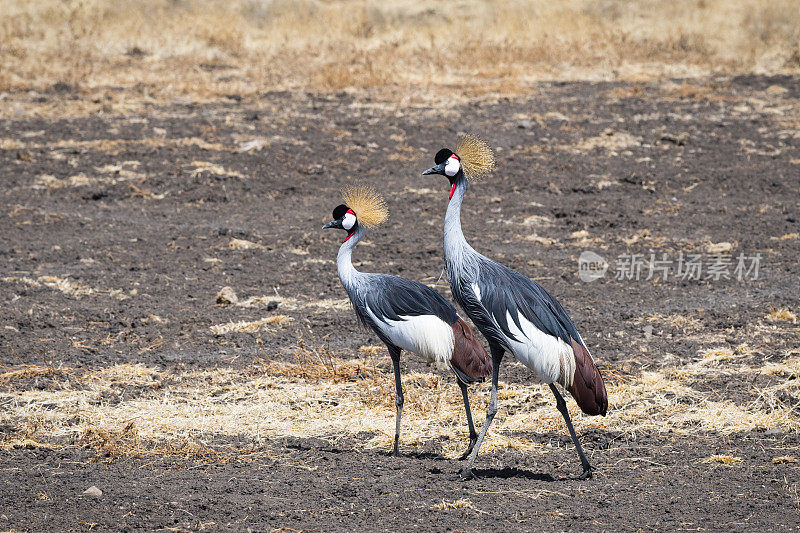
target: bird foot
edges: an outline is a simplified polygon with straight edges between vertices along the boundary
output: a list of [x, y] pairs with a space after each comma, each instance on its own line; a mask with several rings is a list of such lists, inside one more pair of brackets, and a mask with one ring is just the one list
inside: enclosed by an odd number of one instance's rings
[[400, 456], [399, 449], [399, 434], [396, 434], [394, 439], [393, 446], [391, 452], [389, 452], [389, 455], [394, 457], [398, 457]]
[[590, 465], [588, 468], [584, 469], [583, 473], [577, 476], [573, 476], [569, 479], [581, 481], [589, 479], [593, 477], [592, 471], [593, 469]]
[[450, 477], [450, 481], [466, 481], [478, 478], [474, 473], [472, 469], [467, 468], [463, 469], [457, 474]]

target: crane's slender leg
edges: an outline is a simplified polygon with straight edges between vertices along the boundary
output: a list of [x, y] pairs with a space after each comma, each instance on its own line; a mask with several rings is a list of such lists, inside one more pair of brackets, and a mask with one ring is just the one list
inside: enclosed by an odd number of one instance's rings
[[474, 474], [472, 470], [477, 455], [491, 423], [498, 410], [497, 401], [497, 389], [498, 385], [499, 369], [504, 353], [503, 349], [490, 344], [490, 350], [493, 361], [492, 383], [491, 396], [484, 423], [475, 445], [472, 451], [467, 464], [461, 471], [458, 476], [460, 479], [465, 481], [473, 478]]
[[554, 383], [549, 385], [556, 398], [558, 411], [559, 410], [564, 418], [573, 442], [575, 445], [583, 467], [583, 473], [576, 479], [584, 480], [592, 477], [592, 468], [585, 455], [579, 440], [575, 432], [570, 418], [568, 412], [564, 398], [557, 389]]
[[401, 351], [399, 348], [391, 346], [387, 346], [393, 363], [396, 389], [396, 429], [392, 454], [395, 457], [399, 456], [399, 441], [401, 421], [402, 410], [404, 402], [400, 371], [400, 355]]
[[461, 380], [457, 379], [459, 385], [462, 393], [465, 409], [469, 430], [470, 443], [466, 451], [460, 456], [459, 460], [464, 460], [470, 455], [476, 443], [478, 435], [474, 427], [469, 401], [467, 386]]

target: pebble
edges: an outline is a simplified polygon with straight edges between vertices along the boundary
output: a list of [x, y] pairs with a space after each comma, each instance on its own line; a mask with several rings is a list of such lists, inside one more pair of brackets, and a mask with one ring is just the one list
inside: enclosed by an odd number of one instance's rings
[[84, 491], [83, 494], [84, 495], [96, 498], [100, 498], [102, 496], [102, 492], [100, 489], [93, 485]]
[[661, 136], [660, 140], [669, 142], [679, 146], [684, 146], [690, 138], [689, 134], [687, 132], [683, 132], [679, 134], [672, 134], [666, 133]]
[[233, 289], [228, 286], [224, 286], [219, 292], [216, 297], [216, 303], [222, 305], [235, 305], [238, 301], [238, 297]]
[[706, 252], [710, 254], [724, 254], [731, 253], [733, 247], [732, 243], [728, 242], [721, 242], [717, 243], [710, 243], [706, 245]]
[[767, 88], [766, 92], [769, 94], [776, 95], [780, 95], [785, 93], [789, 90], [785, 87], [777, 85], [771, 85], [771, 86]]

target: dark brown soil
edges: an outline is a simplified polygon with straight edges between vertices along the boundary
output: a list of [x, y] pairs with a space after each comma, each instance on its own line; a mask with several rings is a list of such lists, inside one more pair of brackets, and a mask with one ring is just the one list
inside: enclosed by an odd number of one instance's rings
[[[242, 530], [267, 531], [278, 529], [313, 531], [380, 530], [607, 530], [712, 530], [716, 531], [787, 530], [799, 527], [796, 496], [788, 492], [797, 472], [771, 462], [771, 452], [798, 444], [798, 439], [749, 435], [733, 438], [697, 437], [689, 441], [670, 436], [644, 436], [591, 451], [602, 467], [593, 480], [580, 482], [565, 477], [576, 468], [573, 449], [558, 434], [539, 437], [555, 445], [544, 464], [517, 452], [484, 457], [479, 479], [466, 483], [449, 481], [455, 463], [423, 450], [398, 459], [376, 452], [356, 452], [347, 443], [334, 446], [313, 440], [275, 442], [268, 453], [212, 464], [196, 464], [183, 461], [122, 459], [109, 463], [91, 461], [92, 454], [80, 451], [14, 450], [0, 454], [4, 488], [0, 494], [5, 526], [34, 530], [85, 530], [92, 524], [99, 530], [120, 530], [177, 528], [181, 530]], [[741, 466], [711, 468], [698, 460], [723, 449], [744, 455]], [[467, 499], [473, 508], [437, 509], [437, 504]], [[104, 491], [100, 500], [80, 494], [92, 484]]]
[[[149, 106], [141, 115], [48, 120], [32, 115], [0, 120], [0, 138], [20, 140], [25, 146], [0, 149], [0, 278], [0, 362], [9, 368], [31, 363], [87, 370], [119, 362], [140, 362], [176, 371], [194, 367], [245, 366], [291, 354], [299, 339], [327, 345], [339, 356], [356, 357], [359, 346], [378, 342], [345, 310], [227, 307], [214, 304], [218, 289], [231, 285], [240, 297], [277, 295], [304, 301], [344, 298], [333, 264], [341, 236], [319, 231], [339, 199], [337, 190], [355, 176], [378, 185], [387, 196], [392, 218], [356, 251], [365, 268], [433, 283], [441, 271], [441, 224], [448, 194], [445, 181], [420, 175], [441, 146], [454, 146], [458, 132], [475, 131], [497, 148], [498, 167], [491, 178], [470, 188], [465, 205], [465, 231], [474, 248], [539, 280], [565, 305], [611, 381], [651, 368], [696, 360], [702, 347], [748, 345], [753, 352], [738, 362], [756, 365], [784, 359], [800, 342], [796, 324], [764, 320], [772, 308], [798, 309], [800, 232], [800, 79], [745, 77], [656, 84], [542, 84], [527, 98], [489, 98], [470, 104], [401, 106], [364, 97], [269, 93], [254, 101]], [[478, 463], [480, 479], [465, 484], [448, 480], [460, 465], [439, 455], [435, 441], [398, 459], [360, 450], [349, 441], [279, 440], [211, 462], [171, 457], [105, 459], [88, 447], [17, 448], [0, 451], [0, 529], [32, 530], [256, 530], [604, 530], [774, 530], [800, 527], [797, 463], [773, 464], [774, 456], [800, 455], [800, 435], [778, 431], [729, 435], [595, 432], [582, 436], [597, 473], [592, 481], [569, 481], [579, 466], [566, 434], [539, 434], [534, 427], [524, 437], [552, 445], [552, 453], [534, 457], [512, 450], [483, 455]], [[632, 281], [614, 279], [615, 260], [621, 253], [705, 253], [709, 243], [732, 242], [732, 256], [762, 254], [758, 280]], [[282, 313], [295, 320], [267, 332], [214, 336], [209, 326]], [[577, 257], [588, 248], [608, 259], [612, 269], [605, 279], [585, 284], [577, 276]], [[735, 401], [749, 401], [754, 384], [718, 378], [704, 385]], [[51, 275], [95, 290], [77, 299], [45, 285]], [[644, 319], [655, 314], [690, 316], [694, 326], [673, 326]], [[743, 458], [732, 466], [704, 464], [700, 459], [719, 452]], [[26, 103], [72, 96], [17, 93], [8, 97]], [[528, 373], [510, 364], [502, 370], [505, 380], [527, 381]], [[198, 170], [197, 162], [211, 162], [238, 176]], [[266, 138], [264, 149], [238, 152], [242, 142]], [[464, 498], [472, 507], [439, 510], [435, 505]], [[249, 251], [230, 248], [232, 238], [262, 245]], [[91, 484], [103, 490], [100, 500], [80, 495]], [[552, 240], [550, 245], [524, 238], [533, 234]], [[779, 400], [796, 407], [800, 400], [789, 395]], [[195, 137], [210, 144], [171, 141]], [[407, 357], [408, 369], [422, 363]]]

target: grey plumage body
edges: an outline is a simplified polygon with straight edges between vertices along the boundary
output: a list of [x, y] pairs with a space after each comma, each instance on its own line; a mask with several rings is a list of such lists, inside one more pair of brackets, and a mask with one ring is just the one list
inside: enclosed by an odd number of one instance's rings
[[420, 283], [392, 275], [360, 272], [352, 265], [352, 251], [365, 234], [365, 229], [358, 225], [351, 236], [340, 247], [337, 258], [337, 271], [357, 316], [362, 323], [372, 329], [386, 345], [393, 362], [397, 397], [396, 429], [393, 453], [397, 456], [403, 401], [403, 395], [399, 365], [400, 354], [403, 349], [416, 353], [437, 364], [449, 366], [455, 373], [462, 393], [470, 434], [470, 446], [462, 457], [466, 459], [478, 438], [472, 420], [466, 384], [487, 375], [489, 371], [490, 359], [467, 325], [459, 318], [455, 308], [433, 289]]
[[[568, 353], [571, 338], [580, 341], [580, 336], [571, 320], [558, 301], [536, 282], [519, 273], [484, 256], [473, 249], [466, 241], [461, 226], [461, 209], [468, 182], [462, 178], [457, 183], [453, 197], [449, 203], [445, 219], [444, 236], [444, 252], [448, 277], [454, 298], [465, 311], [489, 342], [505, 351], [536, 372], [537, 378], [548, 384], [556, 381], [566, 387], [571, 384], [574, 365], [570, 364]], [[521, 353], [520, 345], [527, 330], [532, 329], [521, 321], [526, 321], [543, 334], [537, 341], [542, 344], [540, 353]], [[547, 361], [546, 349], [557, 353], [558, 360]]]
[[557, 300], [538, 284], [525, 276], [493, 261], [475, 251], [465, 240], [461, 226], [461, 207], [468, 183], [462, 171], [450, 180], [454, 188], [445, 218], [444, 233], [444, 252], [447, 272], [453, 296], [488, 341], [493, 361], [492, 392], [485, 422], [467, 465], [461, 472], [462, 479], [472, 477], [472, 467], [488, 428], [497, 411], [497, 386], [499, 367], [505, 353], [509, 353], [536, 373], [537, 378], [550, 386], [575, 444], [584, 469], [583, 477], [591, 477], [591, 468], [574, 431], [563, 398], [554, 384], [558, 382], [572, 393], [583, 410], [590, 414], [605, 414], [607, 402], [605, 388], [590, 355], [572, 321]]
[[365, 234], [365, 230], [360, 226], [351, 238], [341, 246], [337, 256], [337, 272], [360, 321], [373, 329], [385, 344], [397, 342], [386, 335], [377, 322], [390, 320], [399, 321], [401, 317], [429, 315], [435, 316], [449, 324], [455, 321], [458, 315], [454, 307], [445, 300], [435, 291], [424, 284], [396, 276], [378, 273], [362, 273], [352, 266], [352, 251]]

